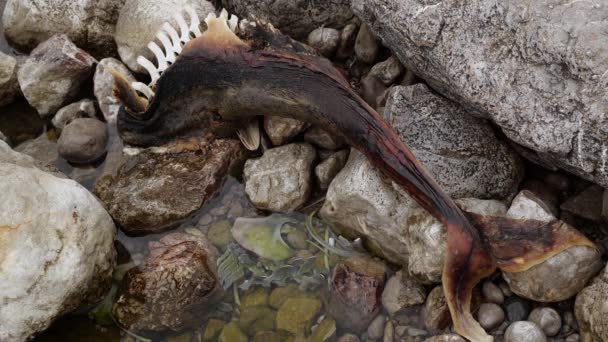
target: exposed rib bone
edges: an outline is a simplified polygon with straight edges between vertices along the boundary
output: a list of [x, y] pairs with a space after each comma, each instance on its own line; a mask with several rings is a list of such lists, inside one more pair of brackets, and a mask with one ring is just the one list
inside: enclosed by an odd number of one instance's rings
[[174, 18], [177, 22], [180, 29], [181, 37], [180, 35], [180, 40], [185, 43], [187, 43], [190, 39], [190, 31], [186, 22], [184, 18], [181, 14], [182, 13], [174, 13]]
[[168, 66], [165, 56], [161, 48], [154, 42], [149, 42], [148, 47], [154, 54], [156, 58], [158, 65], [157, 70], [160, 72], [165, 71]]
[[140, 55], [137, 59], [138, 64], [145, 68], [147, 70], [151, 77], [151, 81], [150, 85], [151, 85], [155, 84], [158, 79], [160, 78], [160, 74], [155, 65], [146, 58]]
[[168, 63], [174, 63], [176, 59], [174, 50], [173, 49], [173, 45], [169, 38], [168, 37], [163, 31], [159, 31], [156, 36], [162, 44], [165, 51], [165, 57]]
[[141, 93], [149, 100], [154, 96], [154, 93], [151, 88], [146, 85], [146, 84], [139, 82], [132, 82], [131, 85], [133, 89]]
[[163, 30], [169, 34], [173, 44], [173, 49], [177, 54], [181, 53], [182, 50], [180, 38], [178, 33], [177, 32], [169, 23], [165, 22], [162, 27]]
[[231, 15], [229, 21], [228, 19], [228, 24], [231, 30], [231, 31], [236, 32], [236, 29], [238, 26], [239, 19], [238, 18], [236, 15]]
[[188, 14], [190, 18], [190, 30], [194, 35], [195, 37], [199, 37], [203, 34], [200, 30], [200, 19], [198, 15], [192, 6], [188, 5], [184, 8]]

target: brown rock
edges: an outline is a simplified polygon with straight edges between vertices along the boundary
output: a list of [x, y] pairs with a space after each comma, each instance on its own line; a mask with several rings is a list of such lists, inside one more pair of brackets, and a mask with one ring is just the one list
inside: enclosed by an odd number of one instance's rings
[[354, 256], [337, 265], [334, 269], [331, 280], [330, 299], [328, 311], [336, 320], [339, 326], [346, 330], [354, 332], [361, 332], [365, 329], [380, 310], [382, 293], [386, 279], [386, 266], [383, 264], [368, 257], [360, 256]]
[[176, 331], [195, 326], [206, 313], [205, 307], [221, 293], [217, 276], [217, 250], [205, 238], [182, 233], [174, 233], [150, 244], [150, 255], [143, 265], [132, 269], [125, 276], [113, 308], [113, 313], [118, 322], [127, 329], [133, 331], [149, 330], [158, 331], [169, 329]]

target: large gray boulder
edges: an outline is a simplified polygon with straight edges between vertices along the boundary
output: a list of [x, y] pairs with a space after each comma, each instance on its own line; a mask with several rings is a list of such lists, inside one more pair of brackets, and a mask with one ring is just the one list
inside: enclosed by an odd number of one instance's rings
[[197, 12], [201, 21], [211, 12], [215, 12], [215, 9], [209, 1], [203, 0], [126, 0], [124, 5], [120, 11], [116, 27], [116, 31], [115, 38], [121, 60], [132, 70], [138, 72], [145, 72], [146, 70], [138, 64], [136, 60], [139, 55], [143, 56], [155, 63], [154, 55], [147, 47], [148, 43], [156, 39], [155, 37], [164, 22], [170, 22], [174, 28], [179, 29], [177, 23], [173, 18], [174, 13], [185, 13], [183, 10], [184, 6], [189, 5], [193, 6]]
[[296, 39], [304, 39], [311, 32], [315, 29], [322, 26], [340, 29], [353, 19], [354, 15], [350, 8], [350, 0], [315, 1], [303, 0], [227, 0], [228, 8], [242, 18], [255, 17], [270, 22], [284, 33]]
[[4, 342], [19, 342], [27, 340], [44, 330], [58, 317], [81, 306], [94, 303], [102, 298], [110, 286], [115, 259], [114, 241], [116, 229], [112, 220], [94, 196], [76, 182], [56, 177], [37, 168], [37, 164], [30, 158], [11, 151], [0, 142], [0, 231], [0, 309], [0, 340]]
[[394, 87], [389, 94], [384, 114], [387, 120], [398, 133], [401, 138], [410, 148], [416, 157], [434, 177], [440, 186], [450, 195], [455, 198], [471, 197], [478, 198], [504, 198], [514, 194], [523, 175], [523, 165], [514, 151], [505, 143], [498, 140], [488, 122], [484, 120], [470, 116], [467, 111], [451, 101], [433, 93], [423, 83], [407, 87]]
[[116, 54], [116, 46], [113, 36], [119, 11], [125, 0], [56, 0], [52, 1], [40, 0], [8, 0], [5, 9], [2, 19], [7, 40], [13, 45], [21, 49], [29, 51], [55, 34], [65, 34], [80, 47], [85, 49], [98, 58]]
[[495, 2], [480, 0], [429, 1], [415, 0], [353, 0], [353, 10], [382, 40], [385, 45], [394, 51], [401, 61], [437, 91], [470, 109], [476, 115], [492, 119], [510, 139], [537, 153], [537, 158], [547, 164], [559, 167], [602, 185], [608, 185], [608, 170], [605, 166], [608, 148], [606, 142], [608, 101], [605, 91], [608, 80], [608, 52], [605, 48], [605, 36], [601, 32], [608, 30], [608, 6], [599, 1], [558, 2], [551, 0], [528, 1], [518, 0]]

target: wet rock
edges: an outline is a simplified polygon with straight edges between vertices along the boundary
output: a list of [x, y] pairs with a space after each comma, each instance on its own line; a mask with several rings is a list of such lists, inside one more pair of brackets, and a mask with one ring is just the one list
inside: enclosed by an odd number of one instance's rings
[[344, 166], [348, 158], [349, 150], [342, 150], [333, 154], [315, 167], [314, 171], [315, 177], [321, 189], [327, 189], [329, 185], [334, 178], [338, 173]]
[[330, 150], [336, 150], [341, 148], [346, 144], [343, 138], [330, 133], [318, 126], [313, 126], [307, 130], [304, 135], [304, 139], [311, 144], [323, 149]]
[[70, 162], [77, 163], [89, 163], [97, 160], [104, 156], [106, 152], [106, 147], [108, 140], [108, 132], [105, 123], [93, 118], [78, 118], [69, 123], [63, 130], [58, 141], [58, 151], [60, 156]]
[[561, 318], [558, 312], [552, 308], [546, 307], [540, 307], [533, 310], [528, 317], [528, 320], [534, 323], [541, 328], [545, 335], [549, 336], [553, 336], [557, 335], [560, 331], [562, 323], [561, 322]]
[[513, 298], [508, 298], [505, 302], [504, 306], [506, 311], [508, 320], [511, 322], [521, 321], [526, 319], [528, 317], [530, 310], [530, 304], [526, 301], [520, 298], [512, 297]]
[[483, 283], [482, 288], [482, 293], [484, 297], [488, 302], [498, 304], [502, 304], [504, 301], [504, 295], [500, 288], [493, 283], [489, 281], [487, 281]]
[[241, 309], [238, 323], [241, 329], [248, 335], [252, 336], [259, 332], [263, 331], [274, 330], [275, 328], [275, 323], [277, 312], [265, 306], [248, 306]]
[[17, 59], [0, 51], [0, 106], [6, 105], [14, 101], [16, 97], [20, 95], [21, 93], [17, 77], [18, 65]]
[[535, 324], [531, 322], [525, 321], [519, 321], [511, 324], [506, 331], [504, 337], [504, 342], [546, 342], [547, 338], [539, 327]]
[[246, 308], [244, 307], [263, 306], [267, 306], [269, 298], [269, 293], [268, 289], [262, 287], [258, 287], [254, 289], [247, 292], [242, 296], [241, 303], [241, 307]]
[[358, 60], [368, 64], [371, 64], [375, 62], [378, 55], [380, 45], [377, 41], [375, 36], [368, 26], [364, 24], [360, 28], [356, 38], [355, 45], [354, 49]]
[[143, 56], [152, 61], [155, 61], [153, 53], [147, 48], [147, 44], [151, 41], [155, 40], [155, 35], [164, 22], [170, 22], [175, 29], [179, 27], [173, 17], [174, 12], [184, 8], [185, 5], [190, 5], [194, 7], [201, 21], [211, 12], [215, 12], [215, 8], [209, 1], [203, 0], [159, 0], [155, 1], [141, 0], [126, 0], [119, 13], [118, 19], [116, 23], [115, 40], [120, 58], [132, 71], [145, 73], [147, 71], [136, 62], [138, 56]]
[[110, 57], [102, 59], [97, 66], [94, 75], [94, 93], [99, 105], [100, 109], [103, 114], [106, 121], [110, 123], [115, 121], [117, 115], [121, 104], [113, 94], [114, 79], [107, 69], [109, 68], [119, 73], [130, 83], [137, 81], [126, 66], [118, 60]]
[[442, 335], [434, 336], [423, 341], [426, 342], [466, 342], [466, 340], [460, 336], [456, 334], [446, 334]]
[[80, 118], [95, 118], [96, 112], [95, 105], [93, 101], [88, 99], [85, 99], [66, 106], [58, 110], [52, 120], [53, 126], [59, 129], [62, 129], [68, 124], [75, 119]]
[[24, 50], [29, 51], [45, 40], [56, 34], [65, 34], [77, 45], [98, 57], [116, 54], [116, 46], [113, 36], [119, 11], [125, 0], [81, 0], [77, 1], [63, 0], [49, 2], [37, 0], [7, 0], [2, 20], [6, 38], [12, 45]]
[[516, 153], [506, 144], [496, 138], [490, 125], [485, 121], [469, 116], [465, 110], [454, 103], [432, 93], [428, 87], [422, 84], [406, 87], [396, 86], [389, 92], [385, 114], [388, 122], [393, 126], [400, 136], [444, 190], [454, 198], [470, 197], [481, 198], [504, 198], [514, 194], [523, 175], [523, 166]]
[[218, 319], [211, 318], [207, 323], [202, 333], [201, 337], [204, 342], [208, 342], [216, 340], [226, 324], [227, 323], [223, 321]]
[[383, 306], [391, 316], [408, 307], [424, 303], [426, 298], [426, 291], [421, 283], [407, 275], [403, 270], [398, 272], [388, 280], [382, 294], [382, 304]]
[[367, 328], [367, 334], [368, 338], [375, 339], [379, 339], [383, 336], [385, 321], [386, 323], [386, 318], [383, 314], [378, 314], [372, 321]]
[[494, 303], [485, 303], [480, 306], [477, 314], [479, 323], [485, 330], [489, 331], [499, 326], [505, 319], [505, 314], [502, 308], [498, 305]]
[[265, 331], [261, 332], [257, 332], [253, 338], [253, 342], [281, 342], [285, 340], [286, 336], [284, 336], [285, 334], [273, 331]]
[[[604, 268], [600, 275], [594, 278], [589, 285], [580, 291], [576, 298], [575, 307], [575, 314], [578, 321], [582, 341], [604, 341], [608, 340], [608, 318], [606, 306], [608, 302], [608, 268]], [[564, 323], [569, 325], [564, 316]]]
[[388, 59], [373, 66], [369, 74], [372, 75], [383, 82], [387, 87], [394, 83], [397, 79], [403, 72], [404, 68], [399, 61], [395, 56], [388, 57]]
[[273, 289], [268, 299], [270, 307], [278, 309], [289, 299], [310, 298], [314, 298], [314, 296], [298, 289], [298, 287], [294, 285], [289, 285], [285, 287], [280, 287]]
[[60, 316], [85, 305], [89, 305], [101, 300], [110, 287], [115, 260], [114, 240], [116, 229], [112, 220], [94, 196], [74, 181], [55, 177], [34, 167], [36, 162], [24, 156], [16, 158], [15, 153], [6, 154], [0, 149], [0, 231], [0, 314], [0, 341], [24, 341], [32, 338], [44, 330]]
[[340, 34], [340, 43], [337, 50], [336, 54], [336, 58], [343, 60], [351, 57], [354, 53], [354, 48], [357, 35], [358, 31], [358, 27], [355, 23], [350, 23], [345, 26], [342, 30]]
[[169, 329], [176, 331], [196, 326], [206, 312], [205, 307], [214, 301], [221, 291], [217, 277], [217, 251], [204, 237], [181, 233], [173, 233], [150, 243], [150, 254], [145, 263], [128, 271], [123, 281], [113, 308], [113, 314], [117, 321], [128, 330], [135, 331], [147, 330], [158, 331]]
[[433, 288], [426, 299], [424, 314], [424, 320], [426, 328], [433, 332], [440, 332], [446, 329], [451, 322], [451, 318], [448, 306], [445, 297], [442, 286], [438, 286]]
[[246, 193], [252, 202], [257, 208], [275, 211], [288, 211], [295, 210], [302, 206], [307, 200], [311, 190], [311, 184], [312, 164], [316, 156], [314, 148], [308, 144], [291, 144], [267, 150], [261, 158], [248, 160], [245, 165], [243, 176], [245, 180]]
[[361, 83], [360, 94], [363, 99], [372, 107], [378, 109], [382, 107], [379, 103], [378, 99], [387, 91], [387, 88], [382, 81], [375, 76], [370, 73], [365, 76], [361, 79]]
[[302, 132], [309, 124], [295, 119], [284, 117], [264, 116], [264, 128], [273, 145], [278, 146], [283, 145]]
[[576, 216], [596, 222], [602, 221], [602, 201], [604, 189], [600, 186], [594, 185], [587, 188], [581, 192], [565, 201], [560, 207], [562, 211], [566, 211]]
[[333, 28], [320, 27], [312, 31], [308, 36], [308, 45], [314, 48], [322, 55], [328, 58], [331, 58], [337, 50], [340, 40], [340, 32]]
[[382, 292], [386, 281], [386, 266], [383, 264], [368, 257], [356, 256], [348, 259], [336, 265], [333, 271], [330, 286], [330, 298], [328, 310], [331, 316], [337, 320], [339, 326], [349, 331], [356, 332], [360, 332], [365, 329], [380, 310]]
[[276, 318], [276, 329], [283, 330], [298, 335], [305, 335], [310, 328], [314, 320], [320, 312], [322, 305], [319, 299], [309, 298], [290, 298], [285, 301], [278, 310]]
[[354, 17], [350, 7], [350, 1], [346, 0], [303, 2], [288, 0], [227, 0], [228, 8], [234, 11], [240, 18], [255, 17], [271, 23], [285, 34], [290, 36], [295, 39], [304, 39], [310, 32], [319, 27], [340, 28], [344, 27]]
[[508, 217], [518, 219], [531, 219], [549, 222], [556, 219], [549, 206], [533, 193], [527, 190], [523, 190], [514, 198], [506, 215]]
[[212, 244], [217, 248], [221, 250], [224, 250], [228, 244], [228, 242], [232, 239], [232, 235], [230, 230], [233, 225], [227, 220], [221, 220], [212, 224], [209, 228], [207, 233], [207, 237]]
[[325, 318], [316, 327], [308, 338], [307, 342], [320, 342], [331, 341], [335, 340], [336, 328], [336, 322], [331, 318]]
[[60, 108], [71, 101], [80, 90], [81, 86], [91, 74], [93, 67], [96, 62], [95, 59], [72, 43], [67, 36], [63, 35], [56, 35], [45, 41], [35, 48], [18, 71], [18, 80], [22, 91], [29, 104], [35, 108], [41, 116], [51, 116]]
[[155, 153], [149, 150], [133, 157], [119, 169], [116, 175], [105, 175], [97, 181], [95, 191], [109, 212], [127, 234], [141, 234], [161, 231], [181, 223], [210, 199], [226, 177], [240, 168], [247, 156], [247, 152], [238, 140], [215, 140], [203, 152]]
[[237, 323], [233, 322], [229, 322], [231, 323], [226, 324], [219, 335], [218, 342], [247, 342], [248, 338], [246, 334], [241, 331]]
[[[376, 32], [386, 46], [392, 50], [406, 66], [423, 79], [435, 90], [472, 110], [476, 115], [491, 118], [510, 139], [536, 152], [550, 166], [558, 166], [605, 186], [608, 186], [608, 168], [601, 167], [606, 162], [604, 128], [608, 120], [602, 113], [606, 112], [608, 101], [605, 96], [605, 71], [608, 67], [608, 53], [602, 46], [603, 38], [595, 33], [604, 29], [608, 23], [603, 20], [608, 12], [608, 7], [598, 2], [557, 3], [548, 0], [536, 1], [529, 8], [520, 3], [507, 6], [492, 7], [486, 0], [462, 2], [425, 2], [414, 0], [353, 0], [353, 11]], [[522, 53], [507, 52], [509, 46], [519, 46]], [[572, 41], [569, 37], [583, 37]]]

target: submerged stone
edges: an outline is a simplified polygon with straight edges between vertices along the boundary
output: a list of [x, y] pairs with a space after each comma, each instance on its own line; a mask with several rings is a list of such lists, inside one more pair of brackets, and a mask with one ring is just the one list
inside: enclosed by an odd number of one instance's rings
[[322, 307], [322, 304], [320, 300], [312, 298], [288, 298], [281, 306], [278, 311], [276, 318], [276, 329], [283, 330], [298, 335], [305, 335], [310, 328], [314, 320], [319, 313]]

